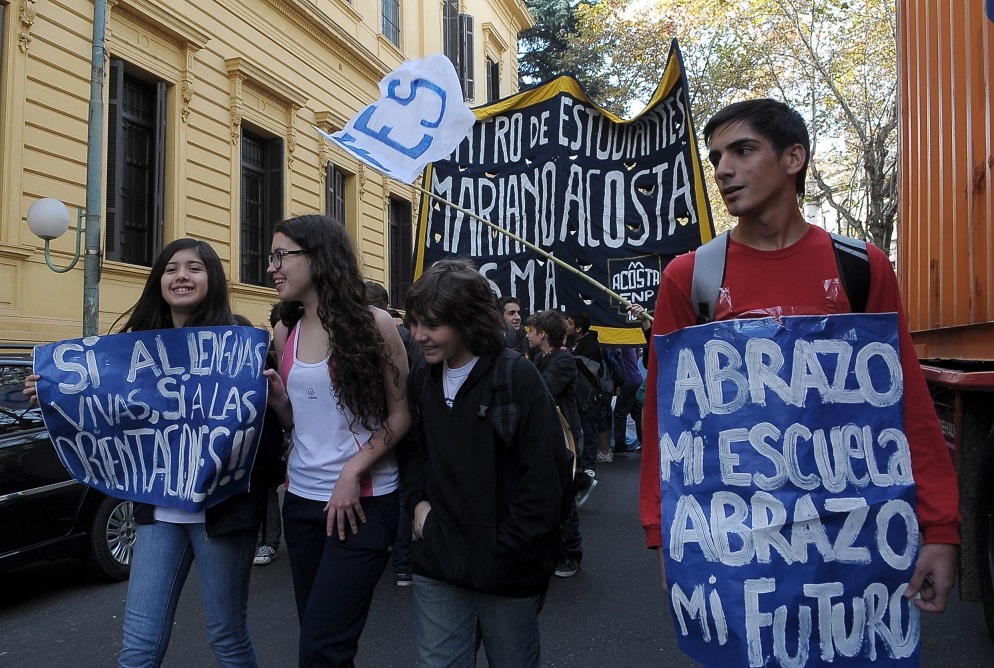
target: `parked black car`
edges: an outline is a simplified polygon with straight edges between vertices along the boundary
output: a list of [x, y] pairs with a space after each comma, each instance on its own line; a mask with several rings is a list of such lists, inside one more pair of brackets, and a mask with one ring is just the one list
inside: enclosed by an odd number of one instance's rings
[[135, 534], [132, 502], [111, 498], [72, 479], [60, 460], [45, 428], [40, 409], [30, 404], [22, 392], [25, 378], [31, 373], [30, 348], [0, 345], [0, 571], [48, 559], [78, 556], [97, 578], [118, 581], [129, 578]]

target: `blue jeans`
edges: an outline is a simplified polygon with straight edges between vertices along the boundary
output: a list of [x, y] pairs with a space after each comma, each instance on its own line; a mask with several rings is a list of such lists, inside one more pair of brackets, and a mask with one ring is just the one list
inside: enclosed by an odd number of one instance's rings
[[286, 492], [283, 505], [283, 529], [292, 576], [300, 629], [298, 664], [307, 668], [352, 666], [361, 633], [366, 621], [375, 589], [389, 559], [389, 549], [396, 537], [399, 502], [397, 492], [374, 497], [362, 497], [361, 502], [366, 518], [355, 535], [347, 530], [345, 541], [340, 540], [336, 529], [332, 536], [327, 535], [327, 512], [323, 510], [326, 502], [306, 499]]
[[538, 666], [540, 662], [540, 643], [538, 615], [543, 603], [544, 595], [522, 598], [505, 597], [481, 593], [458, 587], [442, 581], [415, 574], [413, 578], [415, 609], [415, 639], [418, 656], [418, 666], [422, 668], [463, 668], [476, 666], [478, 627], [489, 665], [493, 668], [527, 668]]
[[208, 538], [203, 524], [178, 524], [155, 522], [138, 527], [126, 603], [123, 630], [123, 647], [119, 662], [120, 668], [144, 668], [160, 666], [169, 642], [178, 601], [192, 563], [196, 559], [208, 639], [220, 667], [254, 667], [258, 664], [247, 622], [247, 606], [250, 576], [256, 541], [256, 530], [240, 531]]

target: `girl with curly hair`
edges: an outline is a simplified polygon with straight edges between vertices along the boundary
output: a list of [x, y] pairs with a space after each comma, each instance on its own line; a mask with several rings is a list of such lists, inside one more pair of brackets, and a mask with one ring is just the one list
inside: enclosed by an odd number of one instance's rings
[[268, 268], [284, 306], [274, 334], [280, 372], [268, 371], [270, 406], [275, 409], [285, 430], [292, 433], [292, 446], [287, 463], [288, 480], [283, 509], [284, 534], [290, 562], [300, 629], [299, 666], [351, 666], [376, 585], [385, 567], [398, 524], [398, 469], [392, 449], [409, 428], [410, 414], [405, 395], [407, 365], [405, 349], [389, 313], [367, 305], [365, 283], [360, 271], [356, 251], [343, 226], [322, 215], [304, 215], [281, 222], [275, 229]]

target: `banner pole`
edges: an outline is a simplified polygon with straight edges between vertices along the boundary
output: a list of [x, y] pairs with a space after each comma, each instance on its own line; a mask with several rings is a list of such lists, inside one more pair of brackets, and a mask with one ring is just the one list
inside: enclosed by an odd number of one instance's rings
[[[627, 307], [631, 307], [632, 303], [602, 284], [532, 243], [486, 219], [440, 196], [422, 186], [413, 186], [423, 193], [436, 200], [488, 226], [492, 229], [529, 248], [564, 269], [581, 278], [625, 305]], [[639, 317], [653, 323], [653, 319], [646, 310]]]

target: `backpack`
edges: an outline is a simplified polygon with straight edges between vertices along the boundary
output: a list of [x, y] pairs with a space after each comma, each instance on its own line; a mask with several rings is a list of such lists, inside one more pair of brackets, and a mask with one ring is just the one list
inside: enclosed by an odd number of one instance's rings
[[[513, 398], [512, 367], [521, 354], [513, 349], [505, 347], [499, 354], [495, 362], [491, 385], [483, 393], [478, 413], [478, 417], [485, 417], [489, 414], [491, 423], [498, 437], [507, 448], [514, 446], [513, 440], [520, 412]], [[561, 535], [563, 525], [570, 512], [572, 503], [575, 497], [572, 481], [576, 462], [576, 446], [566, 418], [556, 406], [563, 434], [564, 443], [570, 452], [561, 452], [560, 471], [563, 493], [560, 502], [560, 518], [557, 530]], [[420, 396], [425, 397], [429, 376], [428, 369], [421, 368]], [[561, 536], [557, 543], [562, 548]]]
[[[512, 447], [519, 416], [519, 409], [513, 398], [511, 370], [515, 360], [523, 356], [513, 348], [505, 347], [496, 358], [490, 387], [484, 390], [478, 412], [478, 417], [489, 417], [495, 431], [506, 447]], [[566, 418], [557, 406], [556, 408], [564, 434], [564, 441], [568, 450], [575, 454], [576, 446]], [[420, 397], [425, 397], [430, 373], [426, 369], [421, 369]], [[425, 362], [420, 362], [418, 366], [425, 367]]]
[[[511, 368], [514, 362], [521, 355], [512, 349], [506, 347], [495, 362], [493, 381], [489, 390], [485, 391], [481, 401], [485, 399], [487, 403], [480, 406], [479, 416], [485, 415], [491, 402], [491, 421], [497, 434], [504, 442], [506, 447], [511, 447], [519, 413], [517, 405], [513, 401]], [[564, 440], [569, 452], [562, 455], [568, 459], [560, 462], [560, 474], [563, 490], [560, 502], [560, 511], [557, 546], [559, 551], [563, 550], [562, 535], [563, 527], [571, 511], [575, 496], [572, 482], [576, 468], [576, 446], [568, 422], [557, 405], [556, 411], [559, 418]], [[563, 555], [558, 553], [557, 560], [561, 559]]]
[[[496, 432], [509, 448], [512, 444], [519, 414], [519, 409], [513, 399], [511, 370], [514, 362], [521, 354], [510, 348], [505, 348], [496, 360], [491, 385], [481, 398], [485, 403], [481, 404], [479, 415], [484, 416], [490, 407], [490, 418]], [[557, 405], [556, 409], [564, 435], [564, 440], [568, 450], [575, 455], [576, 447], [568, 422]]]
[[621, 351], [617, 348], [612, 347], [603, 349], [603, 356], [604, 360], [600, 372], [602, 387], [604, 386], [604, 377], [608, 376], [612, 387], [610, 393], [622, 388], [625, 384], [625, 375], [621, 358]]
[[[712, 322], [721, 286], [724, 280], [729, 232], [725, 232], [697, 249], [695, 259], [691, 289], [691, 303], [696, 307], [698, 314], [697, 324]], [[866, 242], [846, 237], [830, 232], [842, 286], [850, 303], [853, 313], [865, 313], [870, 283], [870, 270]]]

